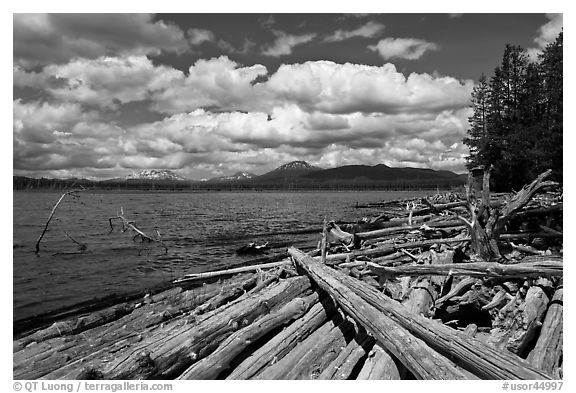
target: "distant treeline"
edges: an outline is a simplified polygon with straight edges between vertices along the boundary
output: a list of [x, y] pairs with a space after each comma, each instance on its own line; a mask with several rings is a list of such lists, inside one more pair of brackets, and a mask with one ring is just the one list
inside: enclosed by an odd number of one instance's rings
[[563, 167], [562, 163], [563, 155], [563, 33], [561, 32], [554, 42], [548, 45], [539, 56], [538, 62], [529, 62], [527, 51], [519, 46], [507, 45], [500, 65], [496, 67], [490, 79], [482, 75], [472, 93], [472, 107], [475, 113], [469, 119], [471, 127], [464, 141], [470, 149], [467, 165], [469, 169], [478, 167], [485, 168], [492, 166], [491, 185], [494, 189], [502, 191], [517, 190], [534, 179], [545, 170], [552, 169], [554, 180], [562, 182]]
[[34, 190], [38, 189], [51, 190], [60, 190], [83, 187], [87, 189], [108, 190], [138, 190], [193, 191], [243, 191], [278, 190], [409, 190], [432, 189], [450, 189], [464, 184], [464, 178], [445, 180], [425, 180], [427, 179], [371, 182], [367, 181], [341, 181], [307, 182], [274, 182], [262, 183], [246, 181], [213, 183], [207, 182], [157, 180], [116, 180], [94, 181], [83, 179], [48, 179], [44, 178], [38, 179], [19, 176], [13, 176], [13, 190]]

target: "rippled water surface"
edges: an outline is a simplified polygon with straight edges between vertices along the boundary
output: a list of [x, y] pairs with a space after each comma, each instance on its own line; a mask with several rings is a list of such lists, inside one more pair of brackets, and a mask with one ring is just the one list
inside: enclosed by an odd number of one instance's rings
[[[59, 207], [42, 242], [39, 257], [34, 254], [34, 245], [52, 208], [61, 194], [45, 192], [14, 192], [13, 221], [13, 268], [14, 319], [16, 320], [95, 298], [141, 290], [189, 273], [218, 269], [242, 263], [255, 256], [237, 256], [234, 250], [252, 241], [262, 242], [269, 241], [273, 247], [269, 254], [280, 251], [290, 244], [303, 246], [314, 244], [320, 235], [291, 235], [274, 233], [306, 228], [315, 225], [320, 225], [325, 215], [332, 220], [354, 221], [359, 218], [376, 214], [375, 210], [353, 209], [356, 203], [397, 199], [423, 194], [410, 192], [366, 192], [174, 193], [137, 192], [133, 193], [84, 192], [76, 199], [67, 197]], [[161, 248], [133, 243], [131, 234], [116, 230], [111, 233], [108, 218], [116, 215], [122, 207], [124, 215], [146, 233], [155, 234], [157, 229], [169, 249], [167, 255]], [[88, 248], [83, 254], [75, 254], [77, 246], [66, 236], [65, 232]]]

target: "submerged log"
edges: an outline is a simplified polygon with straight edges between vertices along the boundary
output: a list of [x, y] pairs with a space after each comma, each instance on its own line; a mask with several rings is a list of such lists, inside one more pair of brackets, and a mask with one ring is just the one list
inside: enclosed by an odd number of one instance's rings
[[[550, 375], [534, 367], [530, 364], [512, 353], [498, 350], [448, 327], [428, 319], [410, 313], [400, 304], [377, 291], [348, 276], [339, 273], [333, 269], [320, 265], [295, 248], [290, 248], [289, 252], [295, 259], [311, 276], [317, 284], [334, 296], [339, 303], [348, 304], [345, 310], [350, 313], [357, 309], [342, 297], [358, 299], [368, 307], [372, 307], [381, 313], [374, 312], [373, 320], [379, 320], [378, 315], [389, 316], [392, 326], [401, 326], [434, 349], [457, 362], [457, 364], [480, 377], [488, 379], [551, 379]], [[413, 364], [403, 356], [391, 351], [416, 377], [422, 378], [421, 373], [413, 371]], [[370, 318], [366, 323], [359, 321], [368, 329]], [[344, 295], [336, 297], [339, 291], [343, 291]], [[374, 334], [383, 345], [387, 344]], [[422, 350], [420, 358], [426, 353]]]
[[370, 352], [357, 378], [359, 380], [401, 380], [400, 373], [394, 360], [388, 351], [383, 348], [377, 343]]
[[563, 286], [556, 290], [548, 309], [538, 339], [534, 348], [528, 356], [527, 360], [536, 367], [558, 377], [558, 369], [561, 363], [563, 348]]
[[[400, 362], [418, 378], [423, 379], [465, 379], [469, 376], [457, 368], [451, 361], [437, 353], [419, 339], [411, 335], [405, 328], [400, 326], [386, 315], [378, 311], [355, 293], [350, 291], [344, 280], [349, 278], [314, 260], [295, 248], [290, 248], [289, 252], [300, 266], [305, 270], [320, 287], [331, 295], [341, 307], [376, 338], [381, 344], [398, 358]], [[406, 313], [410, 313], [403, 306], [397, 305], [404, 309]]]
[[289, 322], [301, 316], [319, 299], [318, 294], [314, 294], [304, 298], [295, 298], [274, 313], [269, 314], [254, 322], [248, 326], [234, 333], [221, 343], [217, 349], [207, 357], [194, 364], [183, 373], [178, 379], [188, 380], [191, 379], [216, 379], [220, 373], [228, 368], [232, 360], [251, 344], [272, 330]]
[[226, 379], [251, 379], [261, 372], [264, 368], [278, 361], [298, 345], [323, 324], [327, 321], [330, 316], [334, 313], [336, 309], [334, 304], [329, 298], [325, 297], [312, 307], [303, 317], [299, 318], [244, 360], [232, 371]]
[[399, 276], [443, 275], [481, 277], [511, 278], [540, 277], [561, 277], [563, 274], [563, 263], [556, 260], [543, 260], [526, 263], [520, 263], [507, 265], [493, 262], [485, 262], [463, 263], [443, 265], [406, 265], [395, 267], [386, 267], [377, 265], [372, 262], [367, 264], [374, 273], [385, 278]]

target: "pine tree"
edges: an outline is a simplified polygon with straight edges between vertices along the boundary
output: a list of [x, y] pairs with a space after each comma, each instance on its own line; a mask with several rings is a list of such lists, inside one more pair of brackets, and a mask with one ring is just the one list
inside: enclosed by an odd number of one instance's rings
[[471, 126], [466, 137], [463, 142], [470, 147], [470, 154], [467, 158], [467, 167], [470, 169], [479, 166], [484, 166], [487, 160], [486, 156], [488, 145], [488, 129], [487, 118], [489, 110], [489, 96], [490, 90], [485, 75], [482, 74], [477, 85], [473, 88], [471, 106], [474, 111], [472, 116], [468, 119]]

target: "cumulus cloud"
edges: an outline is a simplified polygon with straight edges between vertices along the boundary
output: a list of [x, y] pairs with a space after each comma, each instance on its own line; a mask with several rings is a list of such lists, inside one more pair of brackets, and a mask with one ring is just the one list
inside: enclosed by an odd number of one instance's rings
[[231, 110], [242, 110], [253, 109], [253, 102], [259, 100], [252, 84], [257, 77], [268, 74], [265, 66], [257, 64], [249, 67], [242, 67], [237, 63], [225, 56], [198, 61], [190, 67], [187, 76], [170, 87], [156, 94], [153, 98], [155, 102], [153, 108], [158, 111], [169, 113], [175, 113], [192, 110], [203, 107], [216, 107]]
[[385, 27], [384, 24], [370, 21], [354, 30], [338, 30], [333, 33], [325, 38], [324, 40], [328, 42], [334, 42], [346, 40], [355, 37], [373, 38], [383, 32]]
[[128, 57], [102, 57], [94, 60], [86, 59], [80, 59], [72, 61], [64, 65], [51, 65], [44, 68], [42, 73], [48, 77], [60, 81], [59, 85], [48, 87], [47, 91], [57, 98], [64, 101], [70, 101], [107, 108], [114, 108], [119, 104], [137, 101], [142, 101], [148, 98], [155, 92], [176, 84], [184, 79], [184, 75], [181, 71], [165, 66], [154, 66], [146, 56], [130, 56]]
[[188, 30], [188, 34], [189, 40], [192, 45], [196, 46], [200, 45], [205, 42], [211, 42], [215, 41], [215, 36], [213, 32], [209, 30], [197, 28], [193, 28]]
[[338, 114], [358, 112], [370, 113], [375, 112], [386, 113], [438, 111], [449, 108], [457, 108], [469, 105], [470, 94], [473, 87], [473, 81], [461, 82], [451, 77], [433, 77], [427, 74], [412, 73], [406, 78], [402, 73], [398, 72], [393, 64], [386, 64], [380, 67], [354, 64], [339, 64], [327, 61], [315, 61], [302, 64], [283, 65], [266, 81], [265, 88], [277, 100], [283, 100], [296, 103], [307, 110]]
[[[271, 75], [263, 65], [243, 66], [224, 56], [195, 62], [186, 73], [169, 67], [153, 65], [144, 55], [73, 60], [63, 65], [47, 66], [37, 73], [14, 67], [15, 83], [22, 85], [43, 84], [55, 101], [14, 101], [14, 173], [38, 173], [38, 167], [49, 173], [106, 177], [112, 173], [123, 175], [137, 168], [166, 168], [180, 171], [182, 175], [202, 173], [211, 178], [221, 171], [250, 170], [260, 173], [289, 160], [302, 159], [324, 166], [379, 163], [453, 169], [464, 169], [462, 139], [468, 127], [469, 99], [474, 82], [416, 73], [406, 76], [396, 70], [395, 65], [372, 66], [316, 61], [282, 66]], [[161, 120], [120, 127], [104, 120], [97, 110], [122, 107], [128, 103], [145, 100], [167, 116]]]
[[386, 38], [381, 40], [375, 45], [370, 45], [368, 48], [378, 53], [382, 58], [386, 60], [395, 58], [400, 59], [415, 60], [421, 58], [426, 52], [440, 49], [438, 45], [421, 39], [411, 38]]
[[537, 61], [539, 53], [549, 44], [555, 41], [557, 37], [562, 30], [563, 26], [563, 14], [546, 14], [546, 16], [549, 21], [538, 29], [538, 36], [534, 37], [534, 41], [537, 45], [537, 47], [528, 48], [528, 54], [531, 60]]
[[124, 54], [136, 55], [157, 54], [163, 51], [170, 52], [183, 52], [189, 48], [183, 32], [179, 27], [160, 21], [153, 21], [153, 15], [147, 14], [13, 14], [13, 55], [15, 64], [28, 67], [53, 63], [62, 63], [80, 57], [93, 59], [97, 57]]
[[273, 32], [276, 37], [274, 43], [265, 48], [262, 53], [264, 56], [278, 57], [291, 54], [294, 47], [304, 44], [311, 41], [316, 37], [315, 33], [306, 34], [300, 35], [296, 35], [288, 34], [282, 31], [277, 30], [273, 30]]

